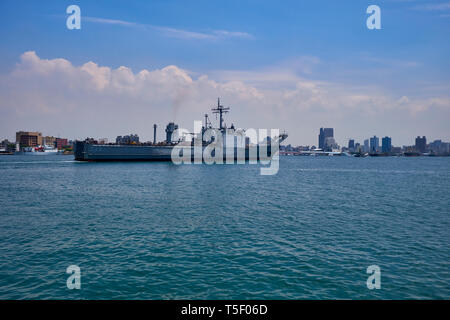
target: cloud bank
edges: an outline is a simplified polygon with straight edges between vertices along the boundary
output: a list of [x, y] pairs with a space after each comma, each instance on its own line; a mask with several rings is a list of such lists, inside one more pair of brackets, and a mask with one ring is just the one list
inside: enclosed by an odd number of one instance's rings
[[[32, 50], [21, 55], [19, 62], [11, 73], [0, 76], [0, 136], [13, 138], [16, 130], [37, 130], [50, 135], [59, 135], [71, 138], [83, 138], [88, 136], [114, 138], [118, 135], [137, 133], [144, 140], [152, 140], [152, 123], [158, 123], [158, 140], [163, 140], [163, 127], [171, 120], [192, 131], [193, 120], [201, 120], [216, 102], [217, 97], [221, 97], [223, 104], [232, 108], [226, 119], [229, 126], [233, 122], [237, 127], [270, 128], [286, 129], [290, 136], [288, 143], [297, 144], [316, 144], [318, 129], [322, 126], [335, 127], [336, 137], [341, 144], [345, 144], [347, 138], [353, 137], [361, 140], [375, 134], [379, 136], [390, 135], [396, 145], [405, 144], [419, 134], [449, 139], [447, 120], [450, 113], [450, 98], [444, 95], [423, 98], [389, 94], [387, 90], [373, 87], [355, 87], [323, 81], [311, 81], [287, 66], [254, 71], [218, 71], [194, 77], [191, 72], [173, 65], [158, 69], [135, 72], [124, 66], [115, 69], [89, 62], [77, 67], [65, 59], [42, 59]], [[316, 59], [310, 57], [305, 59], [299, 59], [300, 68], [308, 76], [308, 69], [304, 63], [321, 63]]]

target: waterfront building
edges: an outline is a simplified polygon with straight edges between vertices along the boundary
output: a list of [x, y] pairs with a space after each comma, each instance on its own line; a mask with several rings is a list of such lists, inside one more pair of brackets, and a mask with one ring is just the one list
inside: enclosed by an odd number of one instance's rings
[[103, 145], [107, 144], [108, 143], [108, 139], [106, 138], [99, 138], [98, 140], [98, 144]]
[[403, 146], [402, 150], [403, 150], [404, 153], [416, 153], [417, 151], [416, 147], [414, 145], [412, 146]]
[[4, 139], [4, 140], [0, 142], [0, 151], [1, 153], [8, 152], [12, 152], [17, 151], [16, 148], [16, 144], [13, 144], [15, 143], [9, 141], [8, 139]]
[[57, 139], [53, 136], [46, 136], [44, 137], [43, 138], [43, 144], [46, 145], [51, 146], [55, 146], [56, 140]]
[[0, 142], [0, 147], [5, 147], [10, 144], [12, 143], [7, 139], [4, 139], [4, 140]]
[[441, 149], [442, 153], [448, 153], [446, 154], [450, 153], [450, 143], [444, 143], [441, 145]]
[[[90, 144], [98, 144], [98, 141], [91, 137], [88, 137], [83, 141]], [[121, 137], [120, 135], [119, 137]]]
[[319, 147], [320, 149], [324, 149], [325, 147], [325, 143], [326, 139], [330, 137], [333, 138], [334, 136], [334, 129], [332, 128], [320, 128], [320, 132], [318, 137]]
[[416, 151], [418, 151], [422, 153], [426, 152], [426, 137], [424, 136], [421, 138], [419, 135], [415, 140], [415, 147]]
[[369, 139], [365, 139], [364, 142], [363, 152], [364, 151], [366, 153], [370, 151], [369, 143]]
[[59, 150], [63, 149], [63, 147], [68, 145], [68, 139], [62, 138], [56, 138], [54, 143], [55, 147]]
[[351, 152], [352, 151], [355, 149], [355, 143], [354, 139], [350, 139], [348, 144], [348, 148]]
[[402, 148], [400, 147], [391, 147], [391, 153], [396, 154], [401, 154], [402, 150]]
[[387, 153], [391, 152], [392, 146], [391, 141], [393, 140], [389, 137], [387, 136], [383, 138], [382, 139], [382, 151], [383, 153]]
[[33, 147], [37, 146], [42, 145], [43, 141], [42, 133], [40, 132], [32, 132], [18, 131], [20, 132], [16, 132], [16, 143], [17, 143], [22, 147]]
[[445, 154], [450, 152], [450, 143], [441, 142], [443, 141], [441, 140], [435, 140], [429, 144], [429, 148], [432, 153], [435, 154]]
[[374, 135], [371, 139], [370, 137], [370, 152], [377, 152], [379, 148], [379, 138], [375, 136]]
[[339, 147], [336, 142], [334, 138], [332, 137], [327, 137], [325, 140], [324, 151], [331, 151], [339, 149]]

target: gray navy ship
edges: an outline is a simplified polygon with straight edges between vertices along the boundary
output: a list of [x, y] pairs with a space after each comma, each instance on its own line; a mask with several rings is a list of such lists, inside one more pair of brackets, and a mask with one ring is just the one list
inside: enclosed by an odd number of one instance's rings
[[[189, 141], [184, 140], [186, 137], [175, 137], [179, 126], [172, 122], [167, 125], [165, 130], [166, 134], [166, 140], [162, 142], [156, 142], [156, 123], [154, 126], [154, 137], [153, 142], [141, 143], [134, 141], [119, 142], [106, 144], [100, 144], [96, 141], [92, 139], [87, 139], [83, 141], [76, 141], [74, 150], [75, 160], [82, 161], [172, 161], [173, 148], [190, 148], [190, 154], [194, 161], [195, 147], [201, 146], [201, 161], [203, 161], [203, 152], [214, 140], [214, 136], [208, 139], [205, 139], [211, 135], [205, 134], [208, 130], [212, 130], [223, 137], [222, 141], [229, 141], [229, 137], [240, 137], [244, 136], [245, 142], [240, 144], [233, 144], [233, 148], [223, 148], [223, 161], [231, 159], [235, 160], [242, 159], [243, 155], [246, 160], [260, 160], [260, 149], [263, 148], [269, 158], [272, 156], [271, 143], [272, 138], [268, 137], [262, 142], [255, 144], [251, 144], [249, 138], [245, 136], [245, 131], [240, 129], [236, 130], [233, 124], [228, 129], [224, 122], [223, 115], [229, 111], [230, 107], [225, 107], [220, 104], [220, 99], [218, 99], [217, 106], [211, 109], [213, 113], [219, 115], [219, 128], [213, 128], [207, 114], [205, 114], [205, 122], [202, 126], [201, 134], [191, 134], [192, 139]], [[278, 139], [277, 143], [284, 141], [287, 137], [287, 133], [283, 133], [273, 139]], [[211, 151], [213, 157], [215, 151]]]

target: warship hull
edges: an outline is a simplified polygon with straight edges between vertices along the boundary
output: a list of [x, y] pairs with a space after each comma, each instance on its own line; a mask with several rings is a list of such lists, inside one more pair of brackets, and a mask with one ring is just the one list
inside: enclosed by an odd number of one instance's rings
[[[152, 145], [103, 145], [91, 144], [84, 142], [76, 141], [74, 155], [76, 161], [93, 161], [97, 162], [108, 161], [172, 161], [172, 155], [173, 145], [158, 146]], [[245, 161], [252, 160], [260, 160], [260, 146], [255, 146], [252, 153], [249, 147], [239, 149], [237, 148], [223, 149], [223, 160], [224, 162], [241, 160], [242, 156], [238, 157], [238, 155], [243, 155]], [[262, 158], [268, 159], [272, 156], [270, 145], [262, 150]], [[184, 146], [184, 148], [190, 148], [191, 161], [194, 161], [194, 153], [195, 151], [193, 146]], [[202, 147], [202, 155], [205, 148], [206, 147]], [[211, 154], [214, 156], [214, 152]]]

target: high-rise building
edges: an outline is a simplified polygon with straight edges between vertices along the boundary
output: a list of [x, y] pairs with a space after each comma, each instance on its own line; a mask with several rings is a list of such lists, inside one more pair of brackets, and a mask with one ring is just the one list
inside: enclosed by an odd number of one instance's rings
[[371, 139], [370, 137], [370, 152], [377, 152], [379, 148], [379, 138], [375, 136], [374, 135]]
[[450, 144], [448, 143], [446, 143], [441, 140], [436, 140], [430, 143], [429, 142], [429, 147], [430, 151], [434, 154], [444, 154], [449, 153], [450, 149]]
[[335, 141], [336, 140], [332, 137], [327, 137], [325, 141], [324, 150], [327, 151], [332, 151], [338, 149], [339, 149], [339, 147]]
[[387, 136], [383, 138], [382, 139], [382, 151], [383, 153], [387, 153], [391, 152], [392, 147], [391, 142], [391, 138]]
[[30, 132], [18, 131], [20, 132], [16, 132], [16, 143], [20, 144], [21, 147], [32, 147], [40, 145], [42, 145], [43, 140], [42, 133], [38, 132]]
[[364, 152], [368, 152], [370, 151], [369, 144], [369, 139], [365, 139], [367, 140], [364, 140], [364, 149], [363, 147]]
[[325, 148], [325, 144], [326, 138], [330, 138], [329, 137], [333, 138], [334, 136], [333, 128], [320, 128], [320, 132], [318, 137], [319, 147], [320, 149], [324, 149]]
[[351, 151], [355, 149], [355, 143], [354, 139], [350, 139], [348, 145], [348, 149]]
[[426, 150], [426, 138], [424, 135], [421, 139], [419, 135], [415, 140], [415, 149], [420, 152], [424, 153]]

